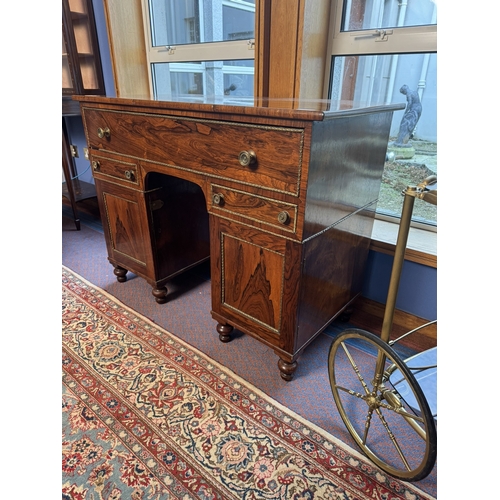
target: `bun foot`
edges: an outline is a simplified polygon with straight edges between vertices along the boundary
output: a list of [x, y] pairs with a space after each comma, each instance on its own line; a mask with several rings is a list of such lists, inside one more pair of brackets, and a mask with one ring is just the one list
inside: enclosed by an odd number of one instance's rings
[[280, 371], [280, 377], [286, 381], [290, 381], [293, 379], [293, 375], [297, 367], [297, 362], [295, 361], [291, 363], [288, 362], [281, 359], [279, 359], [278, 362], [278, 367]]
[[352, 308], [354, 307], [348, 307], [342, 311], [338, 318], [341, 322], [349, 322], [354, 309]]
[[166, 287], [163, 287], [159, 288], [154, 288], [152, 291], [153, 296], [154, 296], [157, 303], [159, 304], [163, 304], [167, 302], [167, 295], [168, 291]]
[[219, 334], [219, 340], [224, 343], [230, 342], [231, 338], [230, 333], [232, 332], [233, 328], [231, 325], [218, 323], [216, 329]]
[[115, 266], [114, 269], [114, 273], [117, 278], [117, 281], [120, 282], [125, 282], [127, 281], [127, 277], [126, 275], [128, 271], [128, 270], [123, 268], [119, 266]]

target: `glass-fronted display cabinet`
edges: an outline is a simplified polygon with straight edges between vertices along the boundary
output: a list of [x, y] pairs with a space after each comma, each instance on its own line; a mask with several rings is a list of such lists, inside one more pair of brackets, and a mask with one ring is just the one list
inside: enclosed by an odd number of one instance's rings
[[66, 120], [70, 117], [80, 115], [80, 107], [78, 102], [72, 99], [72, 95], [105, 95], [104, 81], [98, 44], [92, 0], [62, 0], [62, 150], [62, 163], [64, 178], [62, 189], [62, 195], [70, 201], [76, 228], [80, 230], [80, 222], [76, 206], [76, 202], [96, 196], [95, 186], [91, 183], [82, 181], [78, 177], [73, 155], [70, 146], [71, 142], [68, 132], [68, 124]]
[[92, 0], [62, 0], [62, 90], [63, 96], [70, 96], [74, 94], [84, 94], [101, 95], [105, 94], [103, 77], [92, 4]]

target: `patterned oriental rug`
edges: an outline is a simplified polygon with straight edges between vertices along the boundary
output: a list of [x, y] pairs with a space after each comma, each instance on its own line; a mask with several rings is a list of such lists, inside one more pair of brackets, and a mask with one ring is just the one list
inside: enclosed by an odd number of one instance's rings
[[412, 485], [387, 476], [355, 450], [281, 405], [223, 366], [126, 306], [112, 296], [63, 266], [63, 318], [63, 441], [62, 446], [63, 500], [222, 499], [336, 499], [340, 500], [395, 499], [413, 500], [433, 498]]

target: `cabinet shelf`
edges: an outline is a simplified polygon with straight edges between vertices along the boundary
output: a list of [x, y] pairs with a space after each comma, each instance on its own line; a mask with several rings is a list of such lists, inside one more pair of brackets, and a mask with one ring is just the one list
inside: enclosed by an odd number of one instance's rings
[[89, 22], [89, 18], [88, 14], [81, 12], [79, 12], [71, 11], [71, 17], [72, 21], [76, 21], [78, 22], [82, 21], [85, 22]]
[[[70, 181], [72, 183], [76, 202], [82, 201], [86, 199], [92, 198], [97, 196], [95, 185], [78, 179]], [[62, 182], [62, 195], [70, 200], [70, 196], [67, 184], [67, 182]]]

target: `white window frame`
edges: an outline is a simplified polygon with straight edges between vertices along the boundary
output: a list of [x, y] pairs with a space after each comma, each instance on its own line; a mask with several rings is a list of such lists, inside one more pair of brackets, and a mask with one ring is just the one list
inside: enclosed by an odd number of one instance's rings
[[[149, 4], [149, 0], [141, 0], [148, 67], [148, 75], [151, 95], [155, 95], [153, 82], [152, 65], [156, 63], [187, 63], [211, 61], [240, 60], [255, 60], [255, 39], [240, 40], [166, 46], [152, 46], [152, 39]], [[222, 5], [237, 7], [243, 10], [252, 11], [256, 6], [242, 0], [223, 0]], [[241, 72], [247, 74], [253, 74], [254, 68], [242, 68]], [[171, 66], [171, 70], [183, 71], [180, 67]], [[231, 67], [232, 71], [228, 68], [228, 73], [235, 73], [235, 68]]]

